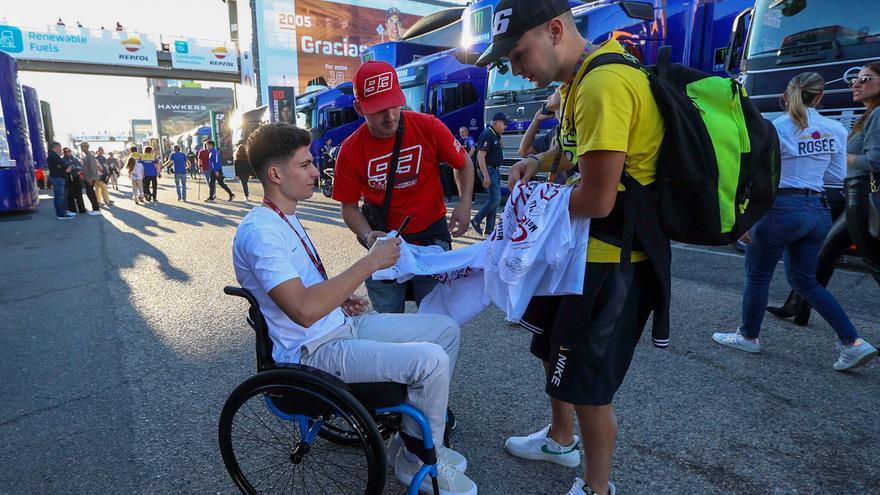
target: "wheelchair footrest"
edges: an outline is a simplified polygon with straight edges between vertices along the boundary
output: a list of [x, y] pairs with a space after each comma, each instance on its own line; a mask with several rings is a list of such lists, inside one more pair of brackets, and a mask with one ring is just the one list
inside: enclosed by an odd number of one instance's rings
[[429, 449], [425, 448], [424, 441], [408, 434], [401, 430], [399, 434], [407, 450], [417, 456], [423, 463], [431, 465], [437, 463], [436, 450], [433, 448]]

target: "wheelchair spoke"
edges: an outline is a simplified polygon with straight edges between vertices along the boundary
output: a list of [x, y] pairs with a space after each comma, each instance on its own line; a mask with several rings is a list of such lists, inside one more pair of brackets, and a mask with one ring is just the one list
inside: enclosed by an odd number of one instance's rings
[[[375, 458], [383, 453], [381, 437], [373, 426], [371, 416], [345, 392], [329, 392], [294, 374], [276, 373], [272, 371], [259, 374], [241, 385], [228, 401], [221, 416], [220, 435], [221, 451], [230, 474], [237, 485], [244, 493], [346, 495], [382, 492], [387, 474], [382, 468], [385, 460]], [[294, 419], [306, 417], [308, 432], [303, 431], [303, 424]], [[306, 443], [303, 435], [313, 441]]]

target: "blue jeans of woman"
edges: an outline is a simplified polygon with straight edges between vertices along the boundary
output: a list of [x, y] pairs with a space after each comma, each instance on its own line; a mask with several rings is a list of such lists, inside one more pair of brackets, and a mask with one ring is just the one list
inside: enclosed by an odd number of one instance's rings
[[488, 197], [486, 201], [473, 219], [473, 222], [479, 226], [484, 218], [486, 219], [486, 227], [483, 231], [488, 234], [494, 230], [496, 217], [500, 196], [500, 173], [498, 167], [487, 167], [491, 183], [488, 192]]
[[789, 284], [805, 298], [836, 331], [842, 343], [850, 344], [858, 338], [858, 333], [838, 302], [816, 279], [816, 268], [820, 249], [831, 225], [830, 211], [822, 197], [801, 195], [777, 195], [773, 206], [752, 228], [750, 233], [753, 241], [746, 249], [746, 280], [743, 294], [741, 331], [744, 336], [751, 339], [758, 337], [768, 299], [769, 286], [778, 263], [785, 253], [785, 269]]

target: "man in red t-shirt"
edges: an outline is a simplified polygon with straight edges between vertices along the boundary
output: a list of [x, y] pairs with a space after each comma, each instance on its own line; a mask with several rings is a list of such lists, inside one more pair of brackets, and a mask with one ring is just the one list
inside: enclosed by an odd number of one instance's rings
[[210, 152], [207, 148], [207, 143], [204, 143], [202, 149], [198, 151], [197, 158], [199, 168], [206, 181], [209, 186], [209, 197], [204, 201], [214, 201], [215, 188], [210, 186], [213, 184], [211, 180], [212, 176], [212, 170], [210, 164]]
[[[436, 244], [449, 251], [452, 237], [464, 235], [469, 226], [473, 180], [471, 159], [459, 142], [439, 119], [431, 115], [401, 110], [406, 101], [393, 67], [385, 62], [371, 61], [362, 65], [354, 76], [355, 110], [367, 120], [341, 146], [334, 172], [333, 198], [342, 203], [342, 219], [364, 245], [369, 246], [389, 230], [397, 230], [406, 216], [412, 217], [403, 235], [408, 242], [425, 245]], [[371, 225], [357, 204], [361, 197], [379, 213], [382, 209], [386, 192], [386, 183], [398, 125], [402, 119], [404, 129], [385, 230]], [[379, 312], [403, 312], [407, 285], [367, 279], [366, 284], [374, 309]], [[460, 195], [460, 202], [453, 211], [448, 225], [439, 167], [440, 161], [452, 166]], [[412, 281], [413, 294], [417, 303], [432, 289], [436, 281], [430, 277], [416, 277]]]

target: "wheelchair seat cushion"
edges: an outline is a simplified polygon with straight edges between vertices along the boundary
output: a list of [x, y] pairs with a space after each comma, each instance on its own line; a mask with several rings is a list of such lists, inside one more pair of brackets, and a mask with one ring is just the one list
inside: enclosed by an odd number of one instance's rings
[[407, 394], [407, 385], [393, 382], [377, 382], [373, 383], [355, 383], [347, 384], [352, 394], [369, 412], [379, 408], [396, 406], [405, 402]]

